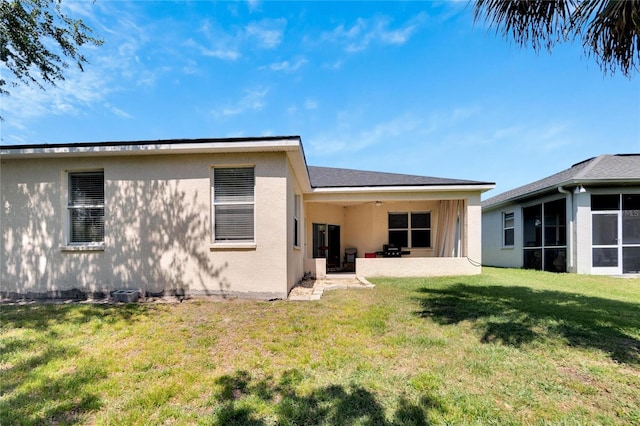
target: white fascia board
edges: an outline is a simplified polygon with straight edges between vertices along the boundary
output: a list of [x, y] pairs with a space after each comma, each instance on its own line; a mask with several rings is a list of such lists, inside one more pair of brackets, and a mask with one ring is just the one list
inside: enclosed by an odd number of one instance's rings
[[488, 184], [481, 184], [477, 185], [444, 185], [422, 186], [383, 186], [361, 187], [345, 187], [323, 188], [316, 188], [312, 189], [312, 194], [328, 194], [351, 193], [371, 193], [426, 192], [484, 192], [493, 189], [496, 185]]
[[408, 187], [404, 186], [386, 187], [350, 188], [352, 191], [345, 191], [345, 188], [317, 188], [310, 192], [304, 195], [305, 202], [333, 203], [383, 201], [438, 200], [448, 199], [477, 198], [479, 203], [480, 194], [482, 190], [486, 190], [486, 185], [477, 185], [463, 186], [457, 185], [455, 186], [442, 186], [434, 187], [414, 186]]
[[299, 150], [302, 142], [298, 139], [277, 139], [262, 141], [239, 141], [229, 142], [223, 141], [170, 143], [120, 144], [114, 145], [102, 144], [78, 146], [57, 146], [53, 144], [49, 146], [32, 148], [26, 147], [15, 149], [8, 147], [3, 147], [0, 151], [0, 156], [7, 159], [24, 158], [33, 158], [87, 156], [98, 155], [102, 156], [133, 155], [181, 154], [200, 153], [222, 153], [245, 152], [285, 152]]
[[311, 191], [311, 187], [310, 180], [306, 163], [303, 155], [302, 150], [292, 150], [287, 152], [287, 156], [296, 178], [301, 187], [301, 192], [307, 193]]

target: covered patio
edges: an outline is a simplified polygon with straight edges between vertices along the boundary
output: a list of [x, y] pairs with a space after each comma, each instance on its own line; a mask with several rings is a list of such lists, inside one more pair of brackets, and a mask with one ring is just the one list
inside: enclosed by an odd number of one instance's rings
[[323, 278], [328, 273], [348, 272], [360, 277], [392, 276], [397, 277], [422, 276], [467, 275], [480, 273], [480, 229], [480, 192], [476, 187], [471, 191], [453, 191], [449, 188], [440, 187], [414, 188], [378, 188], [366, 190], [318, 193], [305, 195], [305, 271], [317, 278]]

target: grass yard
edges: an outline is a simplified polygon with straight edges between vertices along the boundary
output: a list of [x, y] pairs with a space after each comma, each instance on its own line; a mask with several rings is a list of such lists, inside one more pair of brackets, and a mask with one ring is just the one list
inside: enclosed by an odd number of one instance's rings
[[0, 424], [111, 424], [293, 425], [558, 424], [640, 424], [640, 280], [552, 274], [541, 272], [485, 268], [482, 276], [414, 279], [377, 279], [375, 290], [342, 290], [327, 292], [319, 302], [276, 302], [191, 300], [180, 304], [91, 305], [87, 304], [0, 306]]

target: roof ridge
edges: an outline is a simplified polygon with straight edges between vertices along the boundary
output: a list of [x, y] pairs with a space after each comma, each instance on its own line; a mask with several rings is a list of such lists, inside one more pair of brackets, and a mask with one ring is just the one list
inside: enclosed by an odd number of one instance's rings
[[598, 156], [594, 158], [593, 158], [591, 162], [581, 170], [573, 176], [573, 179], [578, 179], [583, 177], [595, 167], [598, 163], [602, 161], [602, 159], [610, 155], [606, 154], [602, 154]]

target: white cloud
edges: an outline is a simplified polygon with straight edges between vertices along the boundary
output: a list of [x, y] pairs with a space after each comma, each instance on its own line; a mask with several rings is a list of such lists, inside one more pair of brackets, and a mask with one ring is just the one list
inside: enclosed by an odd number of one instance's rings
[[57, 82], [56, 86], [44, 85], [45, 91], [33, 84], [29, 85], [19, 84], [14, 87], [10, 87], [10, 96], [3, 96], [2, 107], [2, 114], [5, 118], [7, 127], [19, 129], [25, 122], [48, 114], [61, 115], [77, 115], [83, 109], [105, 98], [111, 91], [108, 82], [108, 78], [99, 71], [87, 66], [87, 72], [82, 72], [75, 68], [69, 68], [66, 72], [66, 80]]
[[137, 74], [136, 85], [141, 86], [151, 87], [155, 86], [159, 77], [163, 75], [168, 74], [172, 71], [172, 68], [167, 66], [163, 66], [148, 70], [142, 70]]
[[122, 118], [132, 119], [134, 117], [121, 109], [114, 106], [107, 102], [107, 103], [104, 104], [104, 107], [113, 113], [113, 114]]
[[61, 2], [60, 5], [63, 11], [70, 16], [73, 16], [74, 18], [81, 17], [85, 19], [93, 19], [94, 15], [93, 2], [81, 1], [68, 1], [66, 2]]
[[265, 99], [268, 93], [268, 89], [262, 88], [256, 89], [248, 89], [244, 91], [244, 94], [238, 101], [219, 110], [213, 112], [217, 116], [229, 116], [238, 115], [250, 111], [257, 111], [262, 110], [266, 103]]
[[425, 129], [430, 133], [433, 133], [447, 129], [455, 128], [457, 126], [462, 122], [478, 115], [481, 110], [479, 106], [467, 106], [465, 107], [456, 107], [450, 110], [433, 112], [426, 117], [425, 121], [426, 125]]
[[391, 29], [391, 18], [384, 16], [377, 16], [370, 19], [358, 18], [353, 25], [349, 26], [341, 25], [337, 26], [332, 32], [324, 33], [323, 39], [333, 41], [342, 44], [345, 51], [351, 53], [362, 51], [368, 48], [372, 43], [377, 42], [384, 45], [402, 45], [408, 42], [411, 37], [426, 20], [427, 15], [423, 12], [410, 19], [398, 28]]
[[501, 128], [494, 130], [491, 136], [491, 139], [498, 140], [512, 138], [514, 137], [523, 130], [521, 126], [517, 125], [516, 126], [512, 125], [507, 127]]
[[305, 100], [304, 107], [307, 110], [313, 110], [317, 108], [318, 107], [318, 103], [317, 101], [313, 99], [308, 98]]
[[250, 12], [252, 12], [260, 10], [261, 5], [261, 1], [259, 0], [248, 0], [247, 3], [248, 8]]
[[330, 63], [325, 63], [323, 64], [323, 68], [331, 70], [339, 70], [342, 66], [344, 62], [341, 60], [337, 60], [337, 61]]
[[196, 49], [201, 55], [215, 58], [226, 61], [235, 61], [242, 57], [242, 47], [249, 42], [256, 41], [258, 46], [265, 49], [272, 49], [280, 45], [287, 22], [284, 18], [279, 19], [265, 19], [247, 24], [244, 28], [237, 29], [233, 31], [228, 31], [214, 25], [208, 20], [204, 20], [201, 24], [199, 30], [201, 36], [204, 40], [189, 38], [183, 43], [184, 46]]
[[305, 114], [305, 111], [310, 111], [314, 110], [318, 108], [318, 104], [317, 100], [310, 98], [306, 98], [301, 106], [296, 104], [290, 105], [286, 110], [287, 115], [291, 117], [297, 117], [302, 118], [302, 114]]
[[199, 34], [196, 38], [190, 37], [185, 40], [182, 45], [188, 48], [192, 48], [199, 52], [201, 55], [227, 61], [235, 61], [242, 57], [240, 46], [242, 37], [241, 30], [234, 33], [229, 33], [215, 25], [212, 25], [208, 19], [204, 19], [201, 23], [197, 32], [194, 37]]
[[415, 30], [417, 28], [413, 25], [397, 30], [393, 31], [382, 31], [380, 34], [380, 39], [386, 44], [401, 45], [406, 43]]
[[286, 73], [290, 73], [294, 72], [298, 70], [303, 66], [309, 62], [304, 58], [302, 58], [292, 63], [288, 61], [284, 61], [270, 64], [268, 68], [274, 71], [281, 71]]
[[213, 57], [224, 60], [229, 60], [234, 61], [238, 59], [241, 55], [237, 50], [216, 48], [218, 49], [211, 49], [201, 48], [201, 52], [204, 56], [208, 56]]
[[[449, 110], [432, 112], [428, 114], [422, 114], [418, 112], [408, 112], [400, 113], [396, 116], [371, 126], [366, 125], [370, 120], [370, 115], [365, 111], [358, 111], [346, 110], [338, 113], [336, 117], [336, 124], [332, 127], [336, 131], [315, 137], [309, 138], [312, 151], [318, 155], [334, 155], [338, 153], [347, 154], [357, 152], [362, 152], [378, 145], [387, 146], [391, 144], [395, 146], [403, 146], [428, 140], [435, 140], [438, 145], [449, 133], [458, 133], [458, 129], [467, 127], [479, 114], [481, 110], [478, 106], [454, 107]], [[452, 142], [447, 139], [447, 143]]]
[[258, 22], [252, 22], [245, 27], [245, 32], [247, 37], [257, 39], [260, 46], [269, 49], [277, 47], [281, 43], [285, 27], [287, 22], [283, 17], [279, 19], [264, 19]]
[[200, 72], [196, 61], [190, 59], [188, 60], [187, 60], [185, 65], [182, 68], [182, 72], [185, 74], [190, 75], [194, 75], [199, 73]]
[[361, 151], [379, 144], [386, 144], [395, 143], [405, 138], [414, 139], [416, 134], [421, 132], [422, 121], [410, 113], [403, 114], [369, 128], [352, 129], [351, 121], [353, 117], [347, 112], [340, 112], [337, 117], [337, 132], [309, 138], [312, 150], [319, 155], [333, 155], [337, 153], [351, 153]]
[[212, 57], [223, 60], [232, 61], [238, 60], [241, 56], [241, 52], [235, 46], [237, 43], [226, 35], [222, 35], [218, 37], [207, 32], [207, 38], [214, 39], [216, 40], [209, 42], [214, 46], [206, 47], [200, 43], [196, 42], [193, 38], [189, 38], [182, 44], [186, 47], [195, 49], [202, 55], [208, 57]]

